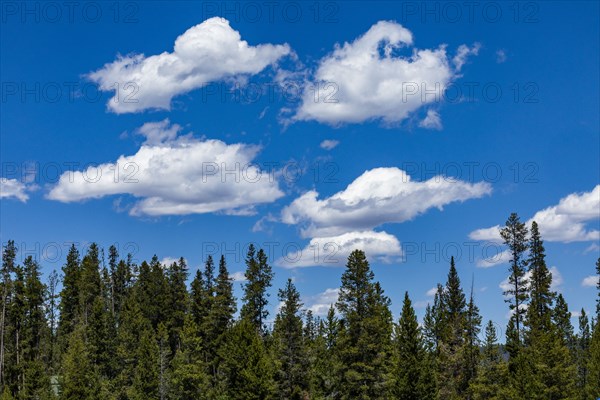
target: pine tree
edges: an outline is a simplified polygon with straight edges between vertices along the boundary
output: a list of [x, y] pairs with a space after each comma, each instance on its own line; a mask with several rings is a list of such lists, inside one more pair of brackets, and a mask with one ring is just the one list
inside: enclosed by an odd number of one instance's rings
[[180, 346], [181, 338], [181, 332], [183, 328], [185, 317], [188, 307], [188, 296], [186, 284], [188, 276], [188, 269], [184, 258], [182, 256], [177, 263], [173, 263], [168, 271], [167, 277], [168, 285], [168, 318], [167, 322], [168, 335], [171, 351], [171, 355], [174, 355], [176, 350]]
[[587, 399], [586, 388], [588, 386], [589, 376], [589, 372], [588, 368], [590, 359], [590, 350], [591, 334], [589, 320], [583, 307], [579, 319], [579, 333], [577, 337], [577, 366], [578, 378], [577, 383], [578, 397], [583, 400]]
[[424, 365], [425, 351], [423, 345], [421, 333], [415, 312], [407, 291], [405, 292], [402, 313], [395, 332], [395, 344], [396, 352], [395, 356], [394, 375], [396, 379], [394, 391], [394, 398], [401, 400], [424, 399], [428, 395], [423, 392], [424, 382], [431, 377], [424, 375]]
[[556, 300], [554, 311], [553, 309], [552, 319], [559, 335], [564, 344], [572, 351], [574, 348], [574, 329], [571, 323], [571, 313], [568, 309], [568, 306], [562, 294], [559, 294]]
[[391, 335], [392, 327], [391, 314], [389, 310], [389, 301], [384, 295], [379, 285], [373, 282], [374, 275], [363, 251], [355, 250], [349, 256], [345, 271], [342, 276], [342, 284], [340, 288], [338, 301], [336, 306], [340, 313], [341, 319], [339, 338], [339, 358], [342, 366], [340, 387], [342, 399], [368, 399], [386, 397], [390, 388], [390, 383], [386, 377], [386, 373], [389, 369], [389, 355], [391, 351]]
[[266, 290], [272, 285], [273, 273], [271, 267], [268, 263], [266, 255], [261, 248], [256, 255], [254, 245], [250, 244], [246, 260], [247, 268], [245, 274], [247, 282], [244, 286], [244, 296], [243, 298], [244, 304], [241, 310], [240, 317], [251, 322], [259, 332], [264, 333], [264, 321], [269, 315], [267, 308], [269, 295]]
[[60, 384], [61, 391], [60, 400], [92, 400], [101, 399], [98, 388], [100, 387], [100, 380], [96, 369], [91, 359], [90, 354], [87, 349], [85, 338], [85, 330], [83, 325], [78, 325], [70, 336], [66, 354], [64, 358]]
[[273, 362], [264, 346], [263, 341], [254, 324], [248, 319], [240, 319], [228, 332], [228, 336], [222, 348], [220, 356], [223, 361], [221, 367], [225, 385], [223, 397], [232, 400], [266, 400], [275, 398], [275, 387]]
[[508, 374], [507, 365], [503, 360], [500, 347], [497, 342], [498, 339], [496, 330], [492, 321], [488, 321], [485, 330], [485, 341], [483, 345], [483, 352], [481, 360], [478, 366], [478, 371], [476, 379], [472, 381], [469, 390], [473, 400], [503, 400], [507, 398], [502, 389], [507, 387]]
[[465, 318], [465, 338], [462, 351], [464, 361], [464, 377], [462, 385], [463, 392], [467, 391], [472, 381], [476, 378], [480, 355], [480, 344], [479, 335], [481, 331], [481, 325], [482, 319], [479, 312], [479, 309], [474, 301], [473, 286], [471, 289], [471, 293], [467, 307]]
[[44, 365], [50, 356], [48, 355], [50, 334], [44, 308], [46, 293], [46, 287], [41, 281], [40, 265], [29, 255], [24, 262], [25, 285], [24, 290], [24, 316], [23, 320], [21, 345], [23, 362], [22, 375], [22, 386], [19, 395], [24, 398], [31, 398], [48, 397], [50, 389], [50, 378]]
[[466, 311], [466, 302], [454, 261], [452, 256], [446, 286], [441, 294], [443, 307], [440, 311], [440, 334], [439, 349], [440, 380], [445, 383], [440, 389], [441, 397], [449, 399], [462, 398], [466, 388], [467, 374], [464, 355], [462, 351], [465, 341]]
[[80, 310], [80, 291], [81, 269], [79, 257], [79, 252], [74, 244], [70, 247], [65, 264], [62, 268], [63, 276], [62, 289], [60, 293], [60, 303], [59, 307], [60, 313], [58, 329], [58, 337], [64, 339], [59, 344], [61, 353], [65, 351], [67, 346], [66, 340], [80, 319], [81, 315]]
[[159, 354], [160, 350], [153, 330], [150, 326], [146, 325], [144, 330], [140, 334], [140, 338], [136, 353], [136, 366], [134, 372], [132, 384], [128, 392], [129, 398], [133, 400], [156, 400], [160, 399], [159, 387], [160, 387], [159, 377], [160, 371]]
[[276, 379], [279, 395], [286, 399], [302, 399], [308, 394], [308, 358], [301, 314], [302, 305], [299, 292], [289, 278], [285, 287], [279, 290], [278, 296], [282, 305], [276, 318], [273, 331], [275, 354], [279, 366], [276, 375]]
[[530, 285], [530, 296], [531, 301], [527, 311], [526, 323], [529, 329], [528, 335], [534, 337], [539, 333], [548, 332], [551, 328], [551, 316], [552, 306], [556, 293], [551, 292], [552, 276], [545, 263], [545, 251], [537, 223], [533, 220], [531, 228], [531, 236], [529, 243], [530, 254], [527, 263], [531, 274]]
[[[504, 292], [505, 296], [511, 296], [507, 301], [510, 305], [510, 309], [513, 313], [511, 317], [514, 321], [515, 339], [516, 350], [520, 347], [522, 337], [521, 333], [525, 311], [524, 306], [528, 299], [527, 287], [528, 283], [525, 277], [525, 268], [527, 263], [525, 257], [525, 253], [528, 248], [527, 238], [528, 230], [524, 223], [522, 223], [516, 213], [512, 213], [506, 222], [505, 227], [501, 229], [500, 233], [511, 254], [509, 284], [512, 288]], [[516, 356], [515, 353], [510, 355]]]
[[6, 386], [4, 386], [6, 382], [5, 377], [5, 354], [7, 326], [7, 316], [9, 301], [12, 290], [12, 282], [11, 275], [15, 270], [15, 262], [17, 250], [13, 240], [9, 240], [7, 244], [3, 249], [2, 260], [2, 270], [0, 271], [2, 276], [2, 309], [0, 319], [0, 387], [5, 387], [5, 392], [7, 392]]
[[170, 390], [171, 398], [181, 400], [195, 400], [201, 398], [212, 398], [205, 395], [210, 392], [209, 378], [206, 374], [202, 354], [202, 345], [199, 333], [199, 328], [189, 314], [185, 320], [181, 340], [181, 345], [172, 361], [172, 372], [170, 375]]

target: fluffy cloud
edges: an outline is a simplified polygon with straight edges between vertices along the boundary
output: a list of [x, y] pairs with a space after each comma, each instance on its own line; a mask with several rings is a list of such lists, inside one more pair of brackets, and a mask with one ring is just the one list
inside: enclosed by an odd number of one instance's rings
[[353, 250], [358, 249], [362, 250], [368, 255], [369, 259], [384, 262], [389, 262], [402, 255], [400, 243], [396, 237], [385, 232], [363, 231], [357, 231], [355, 232], [349, 232], [335, 236], [312, 238], [307, 246], [302, 249], [298, 249], [277, 260], [275, 264], [285, 268], [290, 268], [320, 266], [344, 266], [349, 255]]
[[465, 45], [460, 45], [458, 49], [456, 54], [453, 59], [453, 63], [457, 71], [460, 71], [470, 56], [474, 56], [478, 55], [481, 46], [479, 43], [475, 43], [471, 48]]
[[314, 296], [309, 297], [303, 300], [307, 309], [312, 311], [315, 316], [326, 316], [332, 304], [335, 306], [339, 296], [339, 289], [335, 288], [329, 288], [324, 291]]
[[230, 277], [233, 281], [238, 282], [244, 282], [247, 280], [243, 271], [237, 271], [230, 274]]
[[596, 287], [598, 283], [598, 276], [594, 275], [590, 275], [592, 276], [588, 276], [582, 280], [581, 285], [584, 287]]
[[511, 254], [509, 250], [499, 251], [495, 253], [491, 253], [491, 247], [490, 250], [490, 254], [486, 258], [478, 259], [476, 262], [476, 266], [482, 268], [488, 268], [493, 267], [497, 265], [504, 264], [509, 262], [511, 258]]
[[16, 198], [22, 202], [26, 202], [29, 198], [29, 196], [26, 192], [28, 187], [23, 183], [16, 179], [0, 178], [0, 198]]
[[318, 200], [319, 194], [313, 189], [296, 199], [282, 211], [282, 223], [304, 225], [302, 232], [303, 237], [324, 236], [332, 236], [351, 231], [360, 231], [369, 230], [385, 223], [408, 221], [431, 208], [441, 208], [449, 203], [481, 197], [491, 193], [491, 186], [485, 182], [471, 184], [463, 181], [451, 180], [438, 176], [422, 182], [412, 181], [410, 176], [404, 171], [397, 168], [376, 168], [365, 172], [351, 183], [346, 189], [322, 200]]
[[[552, 242], [559, 242], [596, 241], [600, 239], [600, 231], [586, 228], [586, 223], [600, 219], [600, 185], [597, 185], [591, 192], [573, 193], [561, 199], [558, 205], [552, 206], [537, 212], [526, 222], [529, 227], [534, 220], [538, 223], [540, 231], [544, 240]], [[501, 227], [498, 225], [493, 227], [481, 229], [471, 232], [469, 237], [474, 240], [485, 240], [497, 242], [501, 242], [500, 231]]]
[[170, 109], [172, 99], [176, 96], [204, 86], [209, 83], [235, 77], [256, 74], [292, 51], [287, 44], [281, 45], [264, 44], [252, 46], [242, 39], [239, 33], [231, 28], [226, 19], [216, 17], [207, 20], [189, 29], [176, 39], [173, 51], [147, 57], [142, 54], [120, 57], [88, 75], [91, 80], [98, 83], [101, 91], [115, 91], [115, 95], [108, 103], [109, 109], [116, 113], [138, 112], [147, 109]]
[[331, 150], [339, 145], [340, 142], [336, 140], [325, 140], [320, 143], [320, 147], [323, 149], [327, 150]]
[[[560, 291], [561, 286], [565, 282], [560, 272], [556, 266], [553, 266], [548, 269], [552, 276], [552, 280], [551, 289], [553, 291]], [[505, 292], [513, 288], [509, 281], [508, 277], [500, 283], [499, 287]], [[525, 275], [525, 279], [530, 283], [532, 272], [528, 271]]]
[[219, 212], [234, 214], [253, 214], [255, 205], [274, 201], [284, 195], [277, 182], [252, 163], [260, 148], [256, 146], [239, 143], [227, 144], [218, 140], [199, 140], [190, 135], [178, 136], [181, 127], [166, 120], [161, 122], [145, 124], [137, 132], [147, 138], [137, 153], [128, 156], [122, 155], [117, 160], [81, 171], [65, 172], [48, 194], [48, 198], [64, 202], [72, 202], [104, 197], [110, 195], [129, 194], [139, 199], [130, 210], [130, 214], [156, 216]]
[[[452, 67], [443, 44], [436, 49], [422, 49], [412, 48], [413, 42], [412, 33], [401, 25], [392, 21], [380, 21], [371, 27], [367, 32], [350, 43], [336, 46], [333, 52], [321, 59], [313, 77], [307, 80], [301, 104], [292, 120], [314, 120], [332, 125], [338, 125], [344, 123], [358, 123], [379, 118], [388, 123], [402, 121], [412, 112], [429, 103], [440, 100], [445, 89], [453, 80], [469, 55], [476, 54], [477, 50], [462, 45], [453, 61], [455, 68]], [[411, 53], [406, 56], [399, 55], [403, 51]]]
[[443, 127], [439, 113], [431, 109], [427, 111], [426, 117], [419, 123], [419, 126], [426, 129], [441, 130]]

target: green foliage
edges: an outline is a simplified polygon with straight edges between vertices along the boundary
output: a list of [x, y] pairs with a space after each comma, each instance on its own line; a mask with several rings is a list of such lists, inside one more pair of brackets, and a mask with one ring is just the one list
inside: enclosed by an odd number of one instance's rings
[[[249, 248], [241, 318], [234, 320], [237, 305], [224, 256], [220, 258], [217, 275], [211, 256], [187, 288], [187, 265], [183, 258], [171, 265], [161, 265], [156, 256], [138, 266], [128, 260], [120, 260], [114, 245], [108, 251], [108, 267], [103, 267], [103, 251], [93, 243], [80, 262], [77, 248], [71, 247], [63, 269], [64, 277], [60, 294], [57, 274], [51, 274], [47, 285], [43, 284], [39, 264], [30, 256], [20, 266], [16, 261], [17, 250], [12, 240], [4, 247], [0, 287], [3, 298], [1, 320], [0, 399], [84, 399], [130, 400], [219, 399], [403, 399], [592, 400], [600, 396], [600, 323], [582, 310], [576, 335], [570, 321], [571, 315], [564, 297], [551, 292], [552, 277], [545, 263], [545, 251], [537, 224], [532, 224], [530, 238], [516, 215], [511, 215], [503, 234], [512, 254], [512, 316], [508, 323], [505, 346], [498, 344], [498, 334], [491, 320], [485, 327], [485, 341], [480, 342], [481, 318], [473, 293], [466, 299], [453, 258], [445, 285], [438, 285], [432, 304], [427, 306], [421, 327], [407, 291], [398, 323], [393, 324], [389, 301], [362, 251], [352, 251], [342, 276], [338, 300], [323, 317], [303, 309], [300, 294], [290, 279], [279, 291], [279, 305], [272, 332], [267, 329], [268, 297], [273, 275], [264, 252]], [[532, 284], [527, 285], [521, 272], [528, 266]], [[595, 268], [600, 274], [600, 259]]]
[[269, 315], [267, 308], [269, 295], [266, 290], [272, 285], [273, 274], [271, 266], [267, 263], [267, 256], [261, 248], [256, 255], [254, 245], [250, 244], [246, 260], [247, 269], [245, 275], [247, 281], [244, 287], [244, 296], [243, 298], [244, 304], [241, 310], [241, 318], [246, 319], [252, 323], [260, 333], [264, 333], [264, 321]]

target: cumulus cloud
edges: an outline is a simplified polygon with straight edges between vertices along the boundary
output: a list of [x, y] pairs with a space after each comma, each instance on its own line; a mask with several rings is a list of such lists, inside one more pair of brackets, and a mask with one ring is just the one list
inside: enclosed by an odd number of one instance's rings
[[[476, 262], [476, 266], [482, 268], [488, 268], [493, 267], [497, 265], [504, 264], [509, 262], [511, 258], [511, 254], [509, 250], [499, 251], [494, 252], [496, 253], [491, 253], [491, 252], [494, 247], [490, 247], [490, 254], [486, 258], [478, 259]], [[497, 251], [500, 248], [496, 248]]]
[[453, 63], [457, 71], [460, 71], [467, 61], [469, 57], [478, 55], [481, 46], [479, 43], [475, 43], [471, 48], [465, 45], [460, 45], [458, 49], [456, 54], [453, 59]]
[[322, 292], [316, 295], [308, 297], [304, 301], [305, 305], [308, 310], [312, 311], [313, 315], [318, 316], [326, 316], [331, 306], [335, 306], [339, 296], [339, 288], [328, 288]]
[[598, 281], [599, 279], [597, 275], [586, 276], [582, 281], [581, 284], [584, 287], [595, 287], [598, 285]]
[[506, 62], [507, 58], [507, 55], [505, 51], [506, 50], [500, 49], [496, 51], [496, 62], [499, 64]]
[[331, 150], [339, 145], [340, 142], [336, 140], [324, 140], [320, 143], [320, 147], [323, 149], [327, 150]]
[[426, 116], [419, 124], [420, 127], [427, 129], [438, 130], [442, 130], [443, 126], [442, 123], [441, 118], [438, 112], [430, 109], [427, 112]]
[[65, 202], [72, 202], [100, 198], [111, 195], [131, 195], [138, 199], [129, 211], [131, 215], [147, 215], [151, 216], [196, 214], [218, 212], [235, 215], [249, 215], [254, 213], [254, 207], [258, 204], [271, 202], [283, 196], [277, 182], [252, 163], [260, 147], [241, 143], [227, 144], [219, 140], [201, 140], [189, 135], [178, 135], [182, 128], [165, 120], [161, 122], [145, 124], [137, 132], [147, 138], [135, 155], [122, 155], [114, 162], [109, 162], [81, 171], [65, 172], [48, 194], [49, 199]]
[[[560, 291], [561, 287], [564, 282], [562, 275], [559, 270], [556, 266], [553, 266], [548, 269], [552, 276], [552, 280], [551, 289], [553, 291]], [[512, 286], [509, 282], [509, 279], [508, 277], [500, 283], [499, 287], [505, 292], [514, 288]], [[527, 271], [524, 277], [528, 282], [527, 287], [530, 283], [532, 273], [531, 271]]]
[[246, 280], [245, 273], [242, 271], [237, 271], [230, 274], [230, 277], [233, 281], [238, 282], [245, 282]]
[[437, 287], [433, 287], [426, 292], [426, 296], [430, 297], [434, 297], [438, 290], [438, 288]]
[[369, 259], [381, 262], [390, 262], [398, 258], [402, 255], [402, 251], [400, 243], [396, 237], [385, 232], [365, 231], [354, 231], [335, 236], [312, 238], [308, 244], [304, 248], [291, 251], [287, 254], [276, 261], [276, 265], [286, 268], [293, 268], [319, 266], [332, 266], [336, 267], [345, 265], [348, 257], [352, 251], [357, 249], [362, 250], [368, 255]]
[[27, 186], [22, 182], [16, 179], [0, 178], [0, 198], [14, 198], [22, 202], [26, 202], [29, 198], [29, 195], [25, 192], [27, 192]]
[[478, 198], [491, 193], [491, 185], [483, 182], [472, 184], [462, 181], [445, 179], [444, 177], [437, 176], [423, 182], [415, 181], [403, 170], [394, 167], [390, 168], [378, 168], [366, 171], [343, 190], [327, 198], [319, 199], [319, 194], [314, 190], [309, 191], [299, 197], [282, 210], [282, 222], [289, 224], [302, 224], [302, 237], [327, 236], [337, 235], [350, 231], [360, 231], [369, 230], [385, 223], [408, 221], [432, 208], [442, 209], [445, 205], [455, 202], [462, 202], [469, 199]]
[[[561, 199], [558, 205], [549, 207], [535, 213], [526, 223], [529, 227], [534, 220], [538, 223], [541, 234], [544, 240], [551, 242], [559, 242], [596, 241], [600, 239], [600, 231], [586, 228], [586, 223], [600, 219], [600, 185], [597, 185], [591, 192], [573, 193]], [[501, 227], [498, 225], [493, 227], [476, 230], [470, 233], [469, 237], [474, 240], [485, 240], [497, 242], [501, 242], [500, 231]]]
[[150, 56], [136, 54], [118, 57], [115, 61], [88, 75], [89, 79], [98, 84], [101, 91], [114, 91], [116, 95], [109, 101], [108, 106], [111, 111], [117, 113], [139, 112], [148, 109], [170, 109], [172, 99], [176, 96], [202, 87], [210, 83], [243, 76], [257, 74], [292, 51], [287, 44], [280, 45], [264, 44], [252, 46], [242, 39], [240, 33], [231, 28], [228, 20], [215, 16], [189, 29], [177, 38], [172, 51]]
[[[445, 89], [458, 75], [457, 73], [470, 55], [477, 54], [478, 47], [470, 48], [462, 44], [452, 62], [448, 58], [445, 44], [433, 49], [418, 49], [413, 47], [413, 34], [407, 29], [394, 21], [378, 21], [367, 32], [350, 43], [335, 46], [334, 51], [321, 59], [313, 75], [304, 82], [304, 91], [301, 104], [291, 121], [314, 120], [334, 126], [345, 123], [355, 123], [380, 119], [387, 123], [403, 121], [411, 113], [426, 104], [440, 100]], [[406, 52], [411, 54], [404, 56], [400, 52]]]

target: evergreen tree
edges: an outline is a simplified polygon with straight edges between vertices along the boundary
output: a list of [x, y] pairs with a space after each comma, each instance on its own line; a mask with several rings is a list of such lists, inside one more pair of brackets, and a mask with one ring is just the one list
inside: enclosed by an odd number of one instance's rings
[[185, 317], [188, 307], [188, 296], [186, 284], [188, 276], [188, 269], [184, 258], [182, 256], [178, 262], [172, 264], [168, 272], [167, 280], [168, 282], [168, 319], [166, 322], [166, 327], [168, 330], [168, 337], [172, 355], [174, 355], [176, 350], [180, 345], [181, 337], [181, 332], [183, 328]]
[[408, 292], [405, 292], [404, 300], [401, 317], [396, 327], [395, 338], [395, 344], [396, 352], [395, 356], [394, 375], [396, 379], [394, 390], [394, 399], [405, 400], [422, 399], [427, 398], [427, 394], [423, 391], [425, 384], [423, 383], [431, 377], [424, 375], [424, 365], [425, 351], [423, 347], [421, 332]]
[[268, 316], [268, 312], [267, 308], [269, 295], [266, 290], [272, 285], [273, 273], [271, 267], [268, 263], [266, 255], [261, 248], [256, 255], [254, 245], [250, 244], [246, 260], [247, 268], [245, 274], [247, 282], [244, 286], [244, 296], [243, 298], [244, 304], [241, 309], [240, 317], [251, 322], [259, 332], [264, 333], [264, 321]]
[[530, 283], [530, 304], [527, 310], [527, 317], [526, 321], [529, 329], [529, 335], [534, 337], [539, 334], [550, 331], [551, 327], [551, 320], [552, 304], [556, 294], [551, 291], [552, 276], [545, 263], [545, 251], [537, 223], [534, 220], [531, 227], [531, 237], [529, 241], [530, 254], [527, 263], [531, 274]]
[[44, 364], [48, 362], [49, 356], [49, 345], [50, 333], [44, 309], [46, 294], [46, 287], [41, 281], [40, 265], [29, 255], [24, 262], [25, 285], [24, 290], [24, 316], [22, 324], [22, 334], [21, 343], [23, 363], [20, 396], [24, 398], [47, 398], [50, 390], [50, 379]]
[[497, 342], [498, 339], [496, 330], [492, 321], [488, 321], [485, 330], [485, 341], [483, 345], [483, 352], [481, 360], [478, 366], [478, 371], [476, 379], [471, 382], [469, 393], [470, 392], [473, 400], [503, 400], [507, 398], [506, 393], [503, 389], [507, 387], [508, 373], [507, 366], [502, 357], [501, 349]]
[[389, 369], [389, 355], [391, 351], [391, 335], [392, 327], [391, 314], [389, 310], [389, 301], [384, 295], [379, 285], [373, 282], [374, 275], [363, 251], [355, 250], [349, 256], [345, 271], [342, 276], [342, 282], [336, 307], [340, 311], [341, 319], [339, 338], [339, 357], [342, 368], [340, 381], [341, 399], [361, 399], [384, 398], [388, 395], [391, 385], [385, 374]]
[[[514, 322], [515, 341], [516, 349], [520, 347], [522, 337], [521, 333], [525, 311], [524, 305], [526, 304], [528, 297], [527, 289], [528, 283], [525, 274], [525, 269], [527, 262], [525, 258], [525, 253], [528, 248], [527, 238], [528, 230], [524, 223], [522, 223], [516, 213], [512, 213], [506, 222], [505, 227], [501, 229], [500, 234], [509, 249], [511, 257], [510, 262], [510, 269], [509, 284], [511, 288], [504, 292], [505, 296], [510, 296], [508, 300], [512, 314], [511, 318]], [[513, 357], [517, 354], [511, 354]]]
[[[290, 278], [285, 287], [279, 290], [278, 296], [282, 305], [275, 320], [273, 337], [274, 336], [275, 353], [279, 367], [276, 375], [276, 379], [279, 395], [286, 399], [303, 399], [308, 393], [308, 358], [302, 322], [301, 311], [302, 304], [300, 300], [300, 295]], [[307, 339], [311, 340], [310, 335]]]
[[99, 400], [102, 398], [99, 393], [100, 381], [97, 371], [93, 363], [85, 341], [85, 328], [80, 324], [70, 336], [67, 351], [64, 358], [60, 386], [61, 390], [60, 397], [61, 400]]
[[80, 293], [81, 269], [79, 257], [79, 252], [73, 243], [67, 255], [66, 262], [62, 269], [63, 275], [62, 289], [60, 293], [60, 303], [59, 307], [60, 313], [58, 329], [58, 337], [64, 339], [60, 344], [61, 352], [65, 351], [67, 344], [66, 340], [80, 319]]
[[464, 377], [462, 385], [463, 392], [467, 390], [477, 374], [477, 369], [480, 357], [480, 344], [479, 335], [481, 331], [481, 325], [482, 319], [479, 312], [479, 309], [474, 301], [473, 292], [473, 288], [471, 288], [471, 293], [467, 307], [465, 319], [465, 339], [462, 350], [464, 362]]
[[583, 400], [587, 399], [586, 388], [588, 386], [589, 374], [590, 349], [591, 335], [589, 320], [583, 307], [579, 319], [579, 332], [577, 338], [577, 366], [578, 378], [577, 383], [578, 397]]
[[438, 352], [440, 371], [440, 380], [445, 383], [440, 389], [441, 398], [456, 399], [463, 397], [468, 381], [463, 349], [465, 341], [466, 313], [466, 302], [454, 261], [452, 256], [446, 285], [441, 295], [443, 300], [439, 318], [440, 336]]
[[0, 386], [5, 388], [4, 393], [8, 392], [7, 398], [10, 394], [10, 393], [5, 385], [6, 383], [5, 374], [6, 376], [5, 367], [5, 353], [7, 333], [7, 315], [12, 289], [12, 281], [11, 276], [15, 270], [15, 262], [17, 250], [13, 240], [9, 240], [3, 249], [2, 260], [2, 270], [0, 271], [2, 276], [2, 309], [0, 319]]
[[222, 348], [220, 356], [223, 361], [221, 367], [225, 388], [222, 398], [234, 400], [266, 400], [275, 398], [275, 388], [273, 360], [271, 359], [255, 326], [249, 319], [240, 319], [228, 332], [228, 336]]
[[182, 332], [181, 345], [172, 361], [172, 372], [170, 376], [170, 388], [171, 398], [181, 400], [195, 400], [201, 398], [207, 398], [206, 393], [210, 391], [209, 378], [206, 374], [202, 354], [202, 345], [199, 333], [199, 328], [194, 321], [194, 319], [188, 315], [185, 321]]

